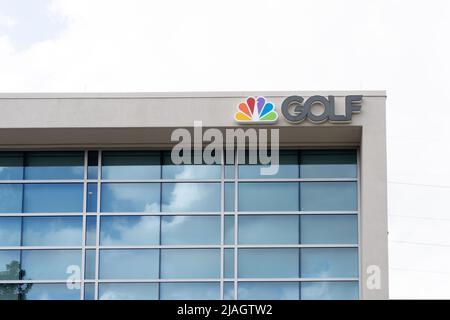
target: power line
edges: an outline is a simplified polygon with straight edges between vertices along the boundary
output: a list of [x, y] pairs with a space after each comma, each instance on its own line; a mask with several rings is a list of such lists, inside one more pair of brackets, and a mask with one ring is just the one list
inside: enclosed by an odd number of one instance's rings
[[450, 244], [433, 243], [423, 242], [406, 241], [398, 240], [390, 240], [388, 241], [392, 243], [407, 244], [415, 245], [430, 246], [441, 247], [450, 248]]

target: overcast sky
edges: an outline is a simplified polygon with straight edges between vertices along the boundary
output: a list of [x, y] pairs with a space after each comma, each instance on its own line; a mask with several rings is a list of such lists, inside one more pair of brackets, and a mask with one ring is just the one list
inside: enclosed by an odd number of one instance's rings
[[450, 298], [450, 125], [450, 1], [378, 0], [253, 1], [239, 0], [216, 1], [206, 0], [117, 1], [113, 0], [0, 0], [0, 92], [117, 91], [141, 91], [318, 90], [387, 90], [389, 213], [390, 297], [395, 298]]

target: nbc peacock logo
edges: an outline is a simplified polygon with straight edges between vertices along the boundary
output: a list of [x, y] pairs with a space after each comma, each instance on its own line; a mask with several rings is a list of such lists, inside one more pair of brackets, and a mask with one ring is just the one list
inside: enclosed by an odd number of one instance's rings
[[246, 102], [239, 103], [238, 110], [235, 114], [235, 121], [245, 124], [264, 123], [268, 124], [275, 123], [278, 119], [278, 114], [272, 102], [267, 102], [264, 97], [248, 97]]

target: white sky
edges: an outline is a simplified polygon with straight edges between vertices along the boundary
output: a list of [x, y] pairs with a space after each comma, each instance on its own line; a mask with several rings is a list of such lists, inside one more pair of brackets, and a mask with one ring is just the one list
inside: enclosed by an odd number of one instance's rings
[[449, 148], [450, 128], [448, 122], [450, 115], [450, 1], [378, 0], [253, 1], [239, 0], [216, 1], [206, 0], [117, 1], [113, 0], [0, 0], [0, 92], [124, 91], [320, 90], [386, 89], [388, 94], [388, 153], [390, 264], [390, 297], [395, 298], [450, 298], [450, 152]]

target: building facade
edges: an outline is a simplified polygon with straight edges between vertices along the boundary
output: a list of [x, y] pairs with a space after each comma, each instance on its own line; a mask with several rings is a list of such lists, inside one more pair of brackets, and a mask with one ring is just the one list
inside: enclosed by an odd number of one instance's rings
[[[0, 299], [257, 299], [387, 299], [388, 295], [385, 92], [235, 92], [237, 93], [109, 94], [0, 94]], [[225, 135], [227, 129], [279, 129], [279, 171], [273, 175], [261, 175], [262, 164], [238, 163], [235, 151], [233, 164], [223, 161], [216, 164], [175, 164], [171, 156], [174, 130], [182, 128], [195, 135], [195, 126], [200, 120], [204, 130], [213, 128]], [[259, 96], [265, 101], [260, 107], [251, 103], [259, 103]], [[224, 148], [235, 148], [224, 140]]]

